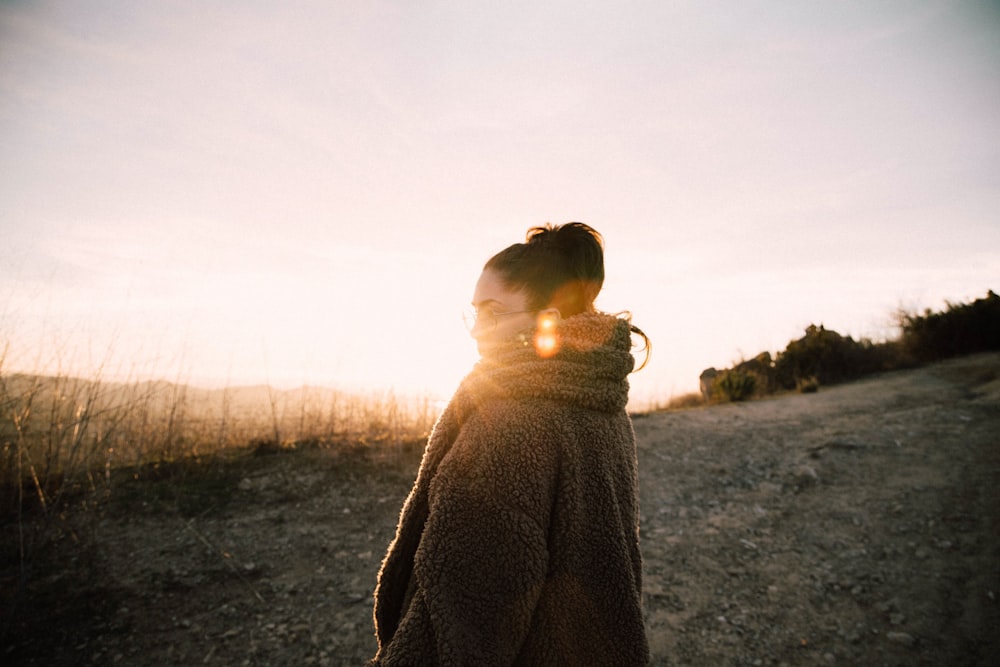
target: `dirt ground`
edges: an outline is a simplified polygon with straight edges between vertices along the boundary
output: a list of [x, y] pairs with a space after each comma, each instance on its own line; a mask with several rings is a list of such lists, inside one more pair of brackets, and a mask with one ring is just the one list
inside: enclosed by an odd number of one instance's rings
[[[635, 417], [640, 466], [647, 625], [654, 665], [998, 665], [1000, 656], [1000, 354], [974, 356], [800, 395]], [[17, 568], [17, 525], [4, 525], [0, 598], [4, 627], [0, 661], [28, 665], [359, 665], [375, 651], [370, 612], [376, 573], [419, 459], [419, 446], [380, 461], [358, 451], [311, 450], [254, 457], [215, 467], [211, 477], [174, 474], [124, 487], [112, 501], [68, 514], [48, 527], [55, 540], [34, 554], [24, 578]]]

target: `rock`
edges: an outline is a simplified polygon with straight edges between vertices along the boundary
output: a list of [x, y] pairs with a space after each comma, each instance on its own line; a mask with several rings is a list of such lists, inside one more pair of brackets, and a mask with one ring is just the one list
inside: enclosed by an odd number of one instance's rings
[[897, 598], [892, 598], [888, 600], [881, 602], [876, 605], [876, 609], [882, 613], [886, 613], [894, 611], [898, 609], [899, 601]]
[[891, 642], [907, 646], [913, 646], [915, 643], [915, 638], [910, 634], [903, 632], [886, 632], [886, 638]]
[[818, 484], [819, 478], [817, 471], [811, 466], [803, 464], [796, 468], [793, 474], [795, 488], [800, 491], [814, 486]]

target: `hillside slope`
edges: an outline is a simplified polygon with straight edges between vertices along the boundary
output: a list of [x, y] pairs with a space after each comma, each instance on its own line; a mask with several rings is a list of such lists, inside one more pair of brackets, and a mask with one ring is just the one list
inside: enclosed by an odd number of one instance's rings
[[1000, 664], [998, 597], [1000, 581], [1000, 354], [959, 359], [916, 370], [898, 372], [809, 394], [653, 416], [635, 422], [640, 448], [648, 626], [657, 664]]

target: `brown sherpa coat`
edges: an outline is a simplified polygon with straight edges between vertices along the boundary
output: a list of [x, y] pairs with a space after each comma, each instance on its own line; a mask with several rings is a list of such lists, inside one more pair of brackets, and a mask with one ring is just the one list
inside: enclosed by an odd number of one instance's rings
[[561, 321], [558, 331], [561, 347], [555, 356], [540, 358], [527, 334], [477, 363], [439, 419], [429, 439], [415, 484], [404, 504], [396, 534], [379, 573], [374, 613], [379, 650], [371, 665], [418, 667], [424, 665], [641, 665], [649, 661], [641, 604], [641, 560], [638, 541], [638, 506], [635, 437], [625, 408], [632, 363], [629, 322], [610, 315], [586, 313]]

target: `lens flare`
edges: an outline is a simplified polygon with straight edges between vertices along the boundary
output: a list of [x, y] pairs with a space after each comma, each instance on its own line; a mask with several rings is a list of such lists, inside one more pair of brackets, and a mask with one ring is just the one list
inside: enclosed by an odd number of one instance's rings
[[561, 344], [557, 329], [558, 319], [558, 315], [550, 312], [543, 312], [538, 316], [537, 329], [534, 341], [536, 352], [540, 357], [547, 358], [552, 356], [559, 352]]

